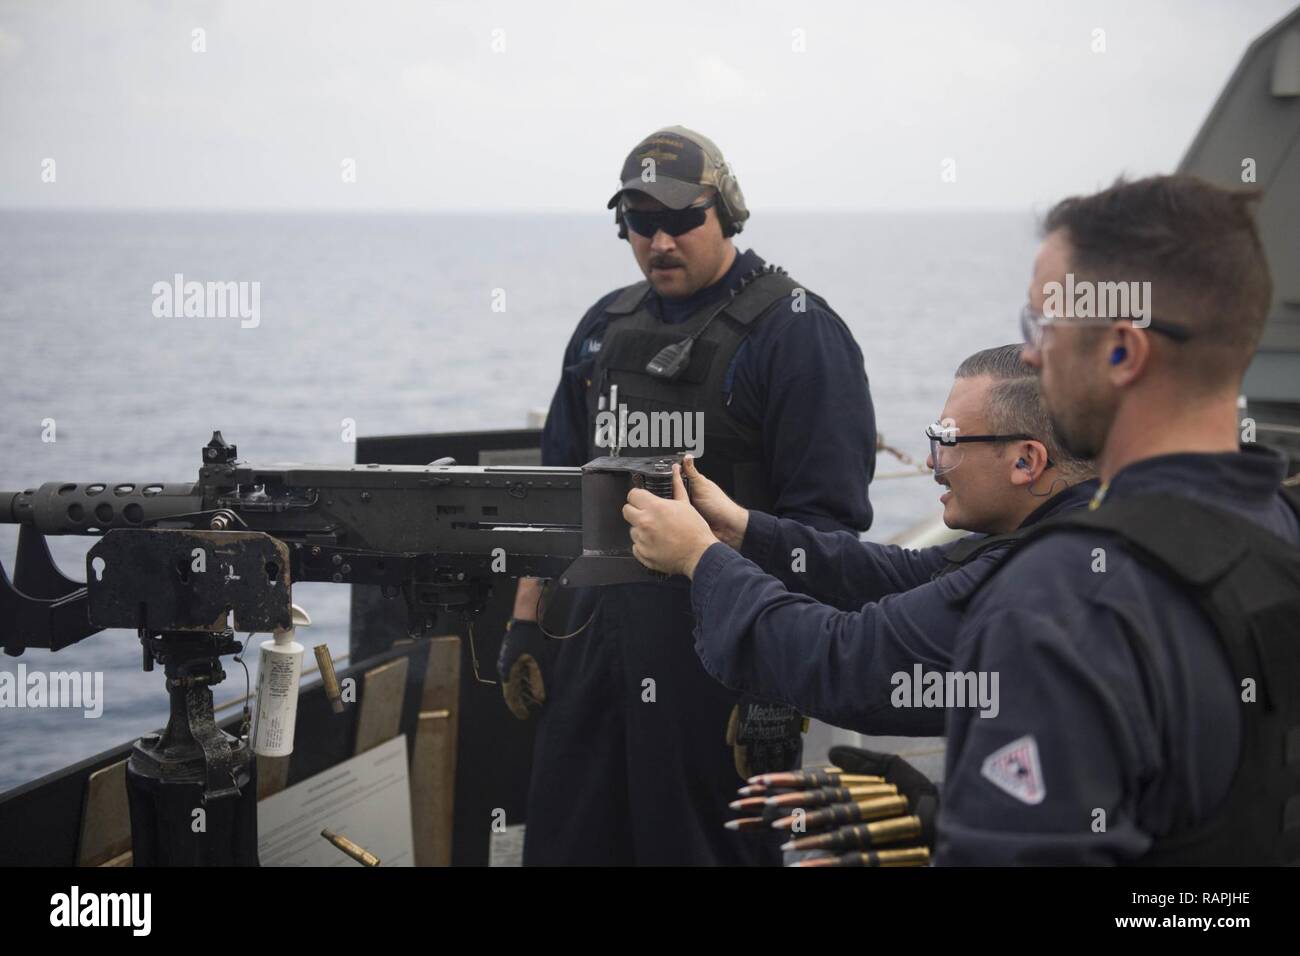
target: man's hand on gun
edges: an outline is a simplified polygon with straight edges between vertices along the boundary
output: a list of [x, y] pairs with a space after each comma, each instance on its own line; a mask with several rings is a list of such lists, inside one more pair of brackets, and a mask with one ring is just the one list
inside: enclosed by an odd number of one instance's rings
[[[664, 499], [642, 489], [633, 489], [622, 512], [629, 523], [634, 555], [647, 567], [665, 573], [690, 575], [703, 552], [717, 540], [739, 549], [748, 521], [748, 512], [730, 499], [721, 489], [696, 469], [692, 456], [685, 457], [685, 476], [691, 483], [691, 495], [688, 499], [680, 470], [674, 465], [674, 499]], [[514, 715], [524, 721], [536, 715], [545, 705], [549, 672], [559, 651], [554, 642], [546, 637], [536, 620], [541, 583], [531, 578], [520, 578], [513, 615], [503, 639], [498, 659], [498, 670], [505, 702]]]
[[717, 540], [739, 551], [748, 525], [749, 512], [728, 497], [722, 489], [697, 469], [694, 456], [688, 455], [684, 457], [683, 476], [689, 484], [689, 497], [692, 504], [705, 520]]
[[622, 513], [631, 527], [634, 556], [646, 566], [661, 573], [691, 576], [701, 556], [716, 540], [739, 550], [748, 522], [748, 512], [734, 502], [714, 483], [697, 470], [692, 456], [686, 456], [684, 465], [685, 477], [691, 482], [691, 492], [688, 498], [681, 467], [673, 467], [673, 499], [661, 498], [643, 489], [632, 489]]

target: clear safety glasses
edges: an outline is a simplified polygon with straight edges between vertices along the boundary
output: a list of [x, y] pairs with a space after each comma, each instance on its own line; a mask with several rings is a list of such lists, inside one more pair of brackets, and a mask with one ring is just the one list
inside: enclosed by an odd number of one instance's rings
[[[1069, 325], [1103, 327], [1112, 325], [1116, 320], [1105, 318], [1074, 318], [1048, 317], [1027, 303], [1022, 309], [1019, 316], [1020, 328], [1025, 344], [1035, 349], [1041, 348], [1045, 328], [1056, 325]], [[1184, 327], [1167, 323], [1151, 318], [1143, 325], [1134, 325], [1163, 335], [1176, 342], [1184, 342], [1192, 337], [1191, 333]]]
[[1000, 435], [995, 434], [963, 436], [959, 434], [959, 426], [946, 422], [930, 424], [925, 430], [930, 446], [930, 455], [936, 477], [946, 475], [960, 465], [964, 455], [963, 445], [971, 443], [991, 443], [1022, 440], [1036, 440], [1030, 435], [1021, 433]]

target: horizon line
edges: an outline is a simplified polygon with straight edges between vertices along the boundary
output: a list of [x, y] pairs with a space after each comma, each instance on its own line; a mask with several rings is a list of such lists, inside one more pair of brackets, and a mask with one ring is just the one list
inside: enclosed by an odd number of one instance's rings
[[[478, 216], [556, 215], [608, 218], [608, 211], [570, 208], [515, 208], [483, 209], [443, 207], [349, 207], [156, 206], [64, 205], [53, 206], [0, 204], [0, 213], [153, 213], [164, 214], [197, 213], [235, 215], [262, 214], [285, 215], [330, 214], [375, 215], [423, 215]], [[757, 215], [784, 214], [848, 215], [914, 213], [1033, 213], [1033, 203], [1022, 206], [928, 206], [898, 207], [884, 206], [836, 208], [779, 206], [757, 211]]]

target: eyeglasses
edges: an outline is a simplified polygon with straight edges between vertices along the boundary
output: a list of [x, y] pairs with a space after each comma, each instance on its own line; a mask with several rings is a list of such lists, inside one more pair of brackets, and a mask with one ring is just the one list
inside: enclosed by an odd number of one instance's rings
[[930, 444], [930, 457], [933, 464], [935, 477], [940, 477], [954, 470], [961, 462], [964, 456], [964, 450], [960, 446], [965, 443], [991, 443], [1024, 440], [1036, 440], [1030, 435], [1022, 433], [999, 435], [995, 434], [960, 436], [958, 426], [941, 423], [933, 423], [927, 427], [925, 434]]
[[[1041, 347], [1044, 328], [1057, 325], [1066, 325], [1106, 327], [1119, 320], [1107, 318], [1086, 318], [1046, 317], [1041, 311], [1034, 309], [1032, 305], [1026, 304], [1022, 309], [1019, 317], [1021, 332], [1025, 343], [1036, 349]], [[1139, 326], [1134, 319], [1135, 328], [1143, 328], [1162, 334], [1176, 342], [1185, 342], [1193, 336], [1186, 328], [1178, 325], [1172, 325], [1156, 319], [1149, 319]]]
[[691, 205], [679, 210], [666, 209], [660, 210], [640, 210], [631, 208], [624, 204], [621, 211], [625, 221], [632, 230], [642, 236], [651, 238], [661, 230], [671, 236], [676, 237], [699, 227], [707, 220], [706, 211], [717, 203], [716, 195], [697, 205]]

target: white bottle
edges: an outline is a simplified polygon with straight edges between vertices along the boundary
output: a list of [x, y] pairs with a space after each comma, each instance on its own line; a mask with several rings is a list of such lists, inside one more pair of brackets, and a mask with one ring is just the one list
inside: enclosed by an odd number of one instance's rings
[[258, 681], [252, 733], [254, 754], [270, 757], [283, 757], [292, 754], [304, 646], [295, 640], [295, 627], [311, 625], [310, 618], [304, 610], [295, 604], [292, 608], [292, 627], [275, 631], [272, 639], [261, 643]]

